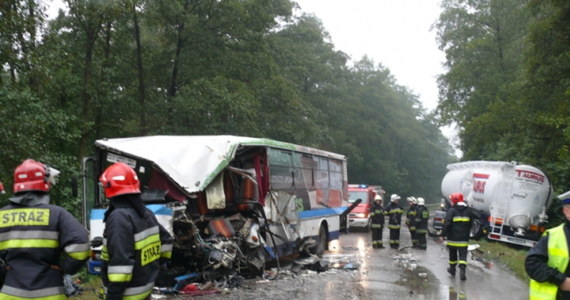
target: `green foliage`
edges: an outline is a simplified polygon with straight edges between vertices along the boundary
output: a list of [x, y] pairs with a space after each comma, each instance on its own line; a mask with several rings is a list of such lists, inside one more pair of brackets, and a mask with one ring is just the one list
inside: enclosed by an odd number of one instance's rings
[[[60, 182], [53, 188], [52, 201], [78, 214], [78, 200], [71, 197], [69, 179], [78, 173], [80, 157], [90, 154], [95, 139], [150, 134], [228, 134], [265, 137], [311, 146], [344, 154], [348, 157], [349, 182], [383, 185], [388, 191], [404, 195], [421, 195], [429, 201], [439, 199], [439, 183], [449, 159], [449, 146], [437, 127], [438, 119], [424, 110], [417, 99], [406, 87], [398, 86], [389, 70], [365, 57], [349, 66], [347, 54], [336, 50], [320, 20], [308, 15], [293, 16], [294, 3], [288, 0], [208, 1], [163, 0], [111, 1], [67, 1], [70, 10], [44, 25], [39, 13], [36, 19], [22, 10], [12, 19], [35, 21], [10, 23], [0, 17], [0, 48], [0, 62], [6, 67], [0, 70], [0, 116], [3, 120], [0, 171], [7, 187], [11, 185], [9, 175], [15, 166], [30, 156], [62, 171]], [[33, 41], [16, 40], [20, 33], [30, 37], [34, 30], [42, 32], [42, 38]], [[17, 5], [33, 5], [34, 0]], [[20, 44], [34, 47], [11, 47]]]
[[567, 33], [570, 29], [570, 5], [569, 1], [483, 0], [468, 1], [458, 0], [445, 0], [443, 4], [444, 10], [436, 25], [440, 47], [446, 52], [448, 72], [439, 77], [440, 97], [438, 114], [443, 123], [457, 123], [461, 129], [460, 135], [464, 159], [476, 159], [518, 161], [537, 166], [548, 175], [557, 193], [568, 190], [569, 174], [568, 161], [570, 97], [570, 51], [568, 47], [570, 39]]
[[515, 246], [510, 244], [487, 240], [480, 240], [478, 243], [481, 247], [475, 251], [481, 253], [484, 258], [495, 263], [499, 263], [511, 270], [517, 277], [525, 281], [530, 280], [526, 272], [524, 263], [528, 252], [528, 248]]

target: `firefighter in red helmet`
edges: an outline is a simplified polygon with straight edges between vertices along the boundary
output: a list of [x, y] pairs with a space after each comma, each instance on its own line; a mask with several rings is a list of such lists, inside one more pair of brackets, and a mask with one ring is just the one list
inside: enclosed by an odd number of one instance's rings
[[162, 260], [170, 258], [172, 249], [172, 237], [158, 222], [153, 213], [145, 207], [141, 199], [140, 183], [136, 173], [131, 167], [123, 163], [115, 163], [107, 168], [100, 177], [99, 181], [103, 186], [105, 195], [110, 201], [110, 205], [105, 214], [104, 242], [102, 252], [103, 263], [102, 278], [105, 287], [107, 300], [128, 298], [133, 299], [146, 299], [152, 291], [159, 272]]
[[0, 299], [65, 299], [63, 274], [74, 274], [83, 266], [89, 255], [88, 231], [68, 211], [60, 207], [49, 204], [50, 200], [49, 192], [56, 176], [58, 171], [32, 159], [27, 159], [15, 169], [14, 176], [13, 197], [9, 198], [10, 204], [0, 209], [0, 258], [6, 262], [4, 284], [0, 292]]
[[467, 254], [468, 245], [469, 245], [470, 232], [473, 219], [477, 217], [475, 213], [467, 206], [461, 193], [454, 193], [449, 196], [453, 206], [448, 210], [442, 232], [442, 240], [444, 236], [447, 240], [447, 245], [449, 252], [449, 266], [447, 270], [452, 276], [455, 276], [457, 264], [460, 267], [460, 280], [466, 280]]

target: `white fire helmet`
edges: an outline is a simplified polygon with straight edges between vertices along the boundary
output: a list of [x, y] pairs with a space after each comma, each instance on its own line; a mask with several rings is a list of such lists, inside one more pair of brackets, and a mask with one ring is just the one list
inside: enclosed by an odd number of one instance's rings
[[407, 197], [407, 201], [412, 203], [413, 204], [417, 204], [417, 199], [415, 197], [411, 196], [409, 197]]
[[425, 205], [425, 201], [424, 198], [420, 197], [418, 197], [417, 200], [418, 205], [423, 206], [421, 205]]
[[379, 200], [382, 201], [383, 200], [381, 196], [377, 194], [374, 198], [375, 201]]
[[392, 194], [391, 197], [391, 202], [398, 202], [396, 201], [400, 200], [400, 196], [399, 196], [396, 194]]

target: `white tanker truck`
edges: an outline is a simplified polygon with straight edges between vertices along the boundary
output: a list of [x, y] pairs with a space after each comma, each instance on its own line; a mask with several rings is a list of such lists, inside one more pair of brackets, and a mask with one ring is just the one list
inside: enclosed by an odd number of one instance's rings
[[552, 189], [548, 179], [543, 172], [533, 166], [525, 165], [520, 165], [514, 162], [486, 161], [467, 161], [448, 165], [448, 173], [444, 176], [441, 187], [442, 193], [446, 200], [445, 206], [449, 206], [449, 197], [452, 193], [459, 192], [463, 194], [468, 205], [481, 213], [481, 218], [474, 221], [472, 229], [472, 237], [477, 238], [486, 234], [489, 239], [496, 240], [531, 247], [535, 244], [544, 230], [543, 224], [547, 221], [546, 211], [552, 202]]

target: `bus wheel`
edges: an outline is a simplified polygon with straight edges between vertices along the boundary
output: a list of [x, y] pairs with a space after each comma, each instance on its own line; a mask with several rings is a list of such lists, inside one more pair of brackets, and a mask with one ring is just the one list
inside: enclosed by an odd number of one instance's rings
[[323, 254], [327, 247], [327, 233], [324, 225], [321, 225], [319, 229], [318, 238], [317, 244], [314, 249], [314, 254], [315, 254], [321, 258]]

